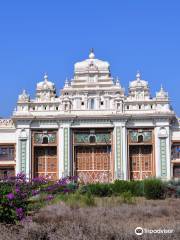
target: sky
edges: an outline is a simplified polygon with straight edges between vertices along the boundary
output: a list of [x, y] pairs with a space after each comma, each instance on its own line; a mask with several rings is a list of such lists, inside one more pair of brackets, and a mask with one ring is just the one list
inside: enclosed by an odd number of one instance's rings
[[180, 116], [180, 6], [180, 0], [174, 0], [105, 0], [33, 0], [25, 1], [23, 0], [0, 0], [0, 117], [10, 117], [16, 104], [18, 96], [25, 88], [32, 98], [35, 96], [36, 83], [42, 81], [44, 73], [48, 72], [49, 80], [55, 83], [58, 95], [63, 86], [66, 78], [72, 79], [73, 74], [74, 63], [88, 58], [90, 49], [94, 48], [96, 58], [108, 61], [110, 63], [112, 76], [119, 77], [121, 85], [128, 91], [128, 86], [130, 81], [134, 80], [138, 69], [141, 73], [143, 79], [148, 81], [151, 91], [152, 97], [160, 88], [161, 83], [165, 90], [169, 92], [171, 103], [178, 116]]

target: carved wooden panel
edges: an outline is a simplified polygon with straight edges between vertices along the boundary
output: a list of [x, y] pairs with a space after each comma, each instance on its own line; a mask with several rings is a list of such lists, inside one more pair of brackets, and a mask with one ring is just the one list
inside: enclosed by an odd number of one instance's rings
[[82, 181], [86, 183], [89, 182], [108, 182], [112, 180], [112, 176], [111, 169], [112, 169], [110, 156], [111, 150], [110, 146], [106, 146], [90, 147], [80, 146], [82, 147], [76, 147], [76, 151], [75, 154], [76, 156], [75, 161], [76, 169], [76, 173]]
[[57, 179], [57, 152], [56, 147], [37, 147], [36, 149], [35, 147], [34, 160], [34, 164], [35, 176], [45, 176], [50, 178], [51, 179]]
[[130, 146], [129, 154], [130, 164], [130, 178], [133, 179], [143, 179], [148, 177], [153, 176], [153, 162], [152, 151], [152, 147], [151, 145], [147, 145], [141, 146], [137, 145], [135, 146]]

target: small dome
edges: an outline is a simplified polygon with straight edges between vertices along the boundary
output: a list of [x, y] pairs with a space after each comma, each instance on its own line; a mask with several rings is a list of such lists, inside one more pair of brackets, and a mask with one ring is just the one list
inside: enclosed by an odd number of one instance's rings
[[135, 80], [131, 82], [130, 81], [129, 87], [132, 88], [148, 88], [148, 82], [144, 80], [141, 79], [141, 76], [139, 70], [136, 75], [136, 80]]
[[26, 90], [23, 90], [22, 94], [19, 95], [18, 100], [18, 101], [23, 102], [28, 102], [30, 99], [29, 95], [26, 93]]
[[160, 90], [160, 91], [156, 93], [156, 98], [168, 98], [168, 93], [166, 92], [165, 91], [162, 86], [162, 84]]
[[37, 90], [47, 90], [45, 89], [50, 90], [54, 90], [55, 88], [54, 83], [53, 83], [48, 80], [48, 76], [45, 72], [44, 79], [44, 81], [39, 82], [37, 85]]
[[95, 55], [93, 50], [92, 49], [89, 55], [89, 58], [83, 61], [79, 62], [78, 62], [74, 65], [74, 69], [75, 73], [81, 72], [98, 71], [109, 72], [109, 68], [110, 66], [108, 62], [100, 60], [95, 58]]

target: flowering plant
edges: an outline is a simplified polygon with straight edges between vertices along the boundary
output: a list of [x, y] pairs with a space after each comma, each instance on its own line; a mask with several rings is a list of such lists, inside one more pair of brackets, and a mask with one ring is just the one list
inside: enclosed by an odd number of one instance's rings
[[44, 198], [44, 201], [50, 202], [54, 197], [53, 195], [59, 193], [63, 193], [61, 194], [73, 192], [77, 189], [77, 185], [73, 182], [78, 179], [75, 177], [67, 177], [59, 180], [55, 182], [50, 181], [42, 176], [34, 178], [30, 181], [27, 181], [26, 177], [24, 173], [19, 173], [16, 177], [12, 177], [4, 179], [0, 181], [0, 222], [13, 223], [23, 219], [28, 213], [28, 209], [29, 199], [34, 196], [38, 195], [42, 193], [48, 193], [47, 197]]

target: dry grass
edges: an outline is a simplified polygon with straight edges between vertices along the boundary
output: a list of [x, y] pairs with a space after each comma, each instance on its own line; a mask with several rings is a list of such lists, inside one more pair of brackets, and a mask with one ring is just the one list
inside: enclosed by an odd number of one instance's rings
[[[58, 204], [48, 206], [40, 210], [33, 218], [32, 222], [23, 223], [17, 226], [10, 226], [0, 225], [0, 239], [3, 240], [75, 240], [108, 240], [125, 239], [129, 240], [144, 239], [148, 240], [156, 239], [161, 240], [165, 239], [180, 240], [180, 199], [152, 200], [145, 200], [142, 198], [137, 199], [136, 204], [123, 204], [116, 198], [105, 198], [101, 200], [96, 199], [97, 207], [76, 208], [72, 208], [61, 202]], [[151, 229], [174, 229], [174, 234], [145, 234], [141, 236], [135, 236], [134, 229], [138, 226]]]

